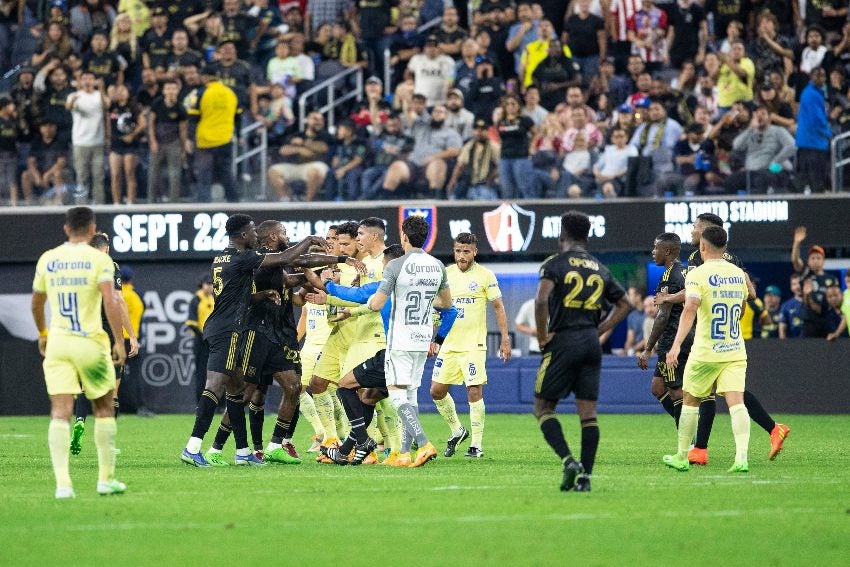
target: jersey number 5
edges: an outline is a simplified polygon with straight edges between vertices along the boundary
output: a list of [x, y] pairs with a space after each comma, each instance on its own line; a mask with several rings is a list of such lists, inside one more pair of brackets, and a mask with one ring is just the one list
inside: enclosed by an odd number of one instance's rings
[[[565, 275], [564, 282], [565, 286], [572, 286], [566, 294], [563, 300], [564, 307], [578, 309], [595, 310], [599, 309], [599, 299], [601, 298], [604, 288], [604, 282], [602, 278], [599, 274], [594, 273], [588, 276], [586, 280], [582, 278], [581, 273], [574, 271], [570, 271]], [[585, 287], [592, 288], [590, 295], [584, 298], [582, 293]]]
[[215, 267], [212, 272], [213, 288], [214, 295], [217, 297], [221, 292], [223, 288], [223, 281], [221, 277], [221, 273], [224, 267]]

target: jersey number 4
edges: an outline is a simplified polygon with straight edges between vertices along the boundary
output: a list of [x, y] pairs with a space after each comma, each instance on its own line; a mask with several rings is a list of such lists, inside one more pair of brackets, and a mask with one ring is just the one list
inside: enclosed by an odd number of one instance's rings
[[738, 339], [740, 335], [740, 320], [742, 312], [742, 306], [737, 304], [730, 307], [725, 304], [716, 304], [712, 306], [711, 337], [714, 340], [726, 340], [726, 329], [728, 326], [728, 334], [731, 339]]
[[[563, 303], [565, 307], [578, 309], [595, 310], [599, 309], [599, 301], [602, 295], [604, 288], [604, 282], [601, 276], [596, 273], [589, 275], [585, 280], [579, 272], [571, 271], [566, 273], [563, 284], [569, 288], [564, 298]], [[583, 292], [586, 286], [590, 291], [589, 296]]]
[[59, 293], [59, 311], [61, 315], [69, 319], [72, 331], [81, 331], [81, 327], [79, 317], [77, 293], [73, 292], [68, 293]]

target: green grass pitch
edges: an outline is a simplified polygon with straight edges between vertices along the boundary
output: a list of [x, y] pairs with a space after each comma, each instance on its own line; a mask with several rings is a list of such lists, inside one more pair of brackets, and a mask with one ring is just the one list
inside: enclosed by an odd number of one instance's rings
[[[303, 465], [259, 468], [193, 469], [178, 460], [193, 421], [188, 415], [141, 419], [131, 415], [119, 419], [118, 477], [129, 486], [123, 496], [100, 497], [95, 494], [96, 460], [90, 420], [82, 454], [71, 459], [77, 500], [56, 502], [46, 442], [47, 417], [0, 418], [0, 564], [7, 565], [350, 565], [664, 565], [847, 565], [850, 560], [850, 475], [848, 471], [848, 416], [780, 416], [793, 430], [783, 452], [775, 462], [768, 462], [769, 436], [753, 424], [749, 475], [727, 475], [734, 454], [728, 415], [717, 415], [708, 465], [680, 474], [661, 465], [661, 455], [674, 449], [675, 433], [669, 416], [600, 415], [601, 443], [591, 494], [560, 493], [561, 468], [530, 415], [487, 415], [484, 459], [471, 462], [462, 457], [466, 444], [453, 459], [438, 458], [420, 470], [319, 465], [309, 458]], [[448, 431], [437, 415], [423, 418], [426, 431], [442, 451]], [[561, 419], [574, 452], [579, 450], [577, 417], [565, 414]], [[308, 446], [309, 424], [302, 420], [296, 442], [302, 453]], [[274, 421], [267, 419], [267, 435]]]

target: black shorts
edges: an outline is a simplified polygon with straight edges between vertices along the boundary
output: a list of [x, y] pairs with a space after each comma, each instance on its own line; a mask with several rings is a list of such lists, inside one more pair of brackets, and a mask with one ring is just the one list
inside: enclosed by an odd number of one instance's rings
[[574, 393], [576, 399], [594, 401], [598, 400], [602, 353], [596, 328], [588, 328], [572, 331], [564, 331], [557, 333], [550, 343], [542, 349], [543, 355], [535, 386], [535, 398], [557, 401]]
[[364, 362], [356, 366], [352, 371], [359, 385], [364, 388], [373, 388], [386, 389], [385, 362], [386, 349], [380, 349], [375, 355]]
[[656, 367], [654, 375], [663, 379], [665, 387], [669, 389], [681, 389], [683, 384], [684, 369], [689, 355], [689, 351], [680, 351], [678, 358], [678, 364], [675, 369], [667, 367], [666, 358], [667, 352], [663, 350], [658, 350]]
[[207, 363], [207, 371], [225, 374], [230, 374], [236, 369], [239, 351], [240, 338], [240, 334], [236, 331], [228, 333], [220, 333], [210, 337], [204, 337], [209, 347], [209, 355]]
[[264, 335], [253, 330], [244, 331], [239, 360], [245, 381], [261, 385], [268, 385], [272, 383], [274, 374], [286, 371], [295, 371], [299, 376], [301, 369], [299, 351], [287, 345], [282, 346], [270, 340]]
[[120, 140], [118, 141], [113, 141], [110, 146], [110, 153], [112, 153], [123, 156], [126, 155], [138, 155], [141, 147], [137, 144], [127, 144]]

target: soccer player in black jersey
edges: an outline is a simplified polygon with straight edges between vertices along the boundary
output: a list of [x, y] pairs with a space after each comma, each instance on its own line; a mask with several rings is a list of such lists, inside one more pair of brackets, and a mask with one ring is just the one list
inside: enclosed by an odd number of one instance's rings
[[[576, 211], [569, 211], [561, 217], [560, 253], [552, 256], [542, 264], [535, 302], [535, 317], [538, 339], [543, 355], [535, 386], [534, 414], [546, 440], [564, 464], [561, 490], [590, 491], [590, 480], [599, 440], [596, 406], [598, 396], [601, 364], [600, 335], [613, 328], [626, 317], [630, 309], [624, 289], [612, 276], [608, 268], [587, 252], [587, 242], [591, 224], [587, 215]], [[576, 461], [569, 448], [555, 412], [559, 400], [566, 397], [573, 392], [582, 428], [581, 462]], [[602, 300], [614, 305], [607, 318], [601, 321]]]
[[[247, 386], [236, 363], [240, 344], [240, 336], [250, 301], [260, 299], [252, 296], [254, 269], [288, 265], [300, 267], [322, 266], [332, 262], [344, 262], [348, 259], [318, 255], [299, 259], [315, 243], [327, 248], [327, 242], [321, 237], [309, 236], [297, 245], [282, 252], [268, 253], [257, 250], [257, 235], [253, 220], [249, 215], [235, 214], [228, 219], [225, 226], [230, 244], [214, 258], [212, 265], [213, 292], [215, 296], [215, 306], [205, 324], [204, 336], [210, 348], [207, 370], [207, 382], [197, 409], [194, 428], [181, 457], [186, 464], [202, 467], [209, 466], [200, 451], [202, 440], [209, 428], [222, 391], [226, 391], [226, 406], [230, 417], [237, 449], [236, 465], [264, 465], [248, 448], [243, 396], [245, 389], [255, 390], [254, 384]], [[266, 299], [279, 302], [279, 293], [274, 290], [267, 290], [261, 294]]]
[[[130, 322], [128, 310], [122, 294], [122, 282], [118, 264], [113, 261], [114, 272], [113, 281], [113, 288], [117, 293], [113, 293], [113, 299], [120, 309], [122, 325], [129, 335], [129, 347], [127, 351], [128, 358], [137, 356], [139, 351], [139, 344], [132, 325]], [[70, 448], [71, 454], [78, 455], [82, 450], [82, 440], [85, 430], [85, 421], [91, 410], [91, 402], [81, 393], [75, 400], [74, 411], [76, 418], [73, 428]], [[88, 244], [94, 248], [106, 254], [110, 252], [110, 243], [108, 235], [104, 233], [95, 233]], [[116, 419], [119, 414], [118, 390], [124, 371], [124, 364], [115, 366], [116, 380], [116, 387], [113, 393], [113, 402]], [[111, 330], [106, 314], [105, 307], [102, 306], [101, 313], [103, 330], [108, 334], [110, 345], [114, 342]]]
[[[672, 345], [677, 332], [683, 304], [664, 303], [660, 306], [644, 348], [637, 358], [638, 367], [646, 371], [650, 357], [656, 346], [658, 355], [655, 371], [652, 378], [651, 392], [674, 419], [677, 427], [682, 407], [682, 388], [685, 364], [693, 341], [692, 331], [682, 344], [679, 359], [679, 365], [675, 368], [671, 368], [666, 365], [666, 354]], [[671, 233], [663, 233], [655, 239], [652, 255], [655, 265], [665, 267], [665, 271], [656, 289], [656, 293], [674, 294], [685, 289], [685, 271], [679, 260], [681, 241], [678, 235]]]
[[[280, 303], [266, 299], [252, 304], [248, 311], [242, 341], [241, 368], [245, 381], [257, 386], [250, 399], [245, 399], [249, 410], [249, 421], [255, 456], [269, 462], [300, 464], [300, 458], [291, 442], [297, 421], [301, 370], [293, 305], [304, 305], [303, 296], [290, 291], [306, 282], [302, 274], [287, 274], [282, 267], [260, 267], [254, 274], [255, 294], [260, 295], [268, 289], [279, 293]], [[266, 454], [262, 452], [265, 394], [272, 381], [277, 381], [283, 392], [276, 425]], [[262, 252], [282, 252], [290, 246], [284, 225], [277, 220], [266, 220], [256, 228]], [[221, 450], [231, 431], [229, 416], [225, 413], [212, 446], [205, 455], [207, 462], [214, 466], [224, 466], [228, 464], [222, 457]]]
[[[751, 418], [770, 435], [771, 448], [768, 459], [773, 460], [782, 449], [785, 438], [790, 434], [790, 429], [787, 425], [775, 422], [756, 397], [751, 392], [744, 390], [744, 404]], [[690, 464], [706, 465], [708, 461], [707, 446], [711, 432], [716, 411], [716, 397], [712, 395], [701, 401], [698, 427], [694, 447], [688, 454]], [[688, 271], [704, 263], [698, 247], [704, 229], [709, 226], [723, 227], [723, 221], [718, 215], [711, 213], [703, 213], [698, 215], [693, 227], [691, 244], [697, 248], [688, 258]], [[673, 294], [657, 293], [655, 301], [659, 307], [667, 303], [674, 304], [683, 304], [685, 300], [685, 290]], [[724, 259], [745, 271], [749, 295], [747, 301], [756, 297], [756, 291], [740, 259], [735, 255], [724, 251]]]

